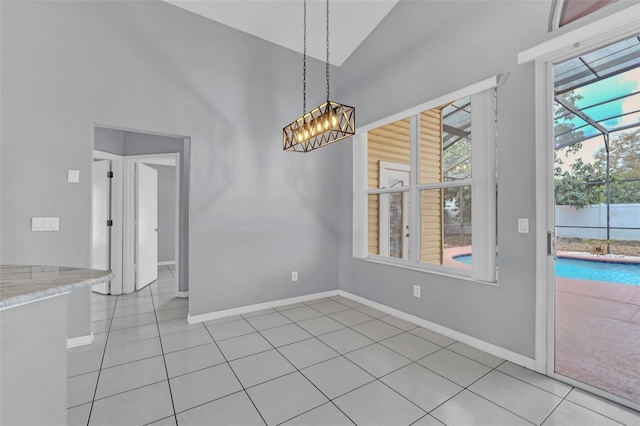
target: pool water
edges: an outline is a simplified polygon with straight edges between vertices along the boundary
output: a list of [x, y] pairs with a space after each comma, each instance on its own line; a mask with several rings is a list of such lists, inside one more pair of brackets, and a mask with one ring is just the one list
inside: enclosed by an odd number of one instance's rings
[[[640, 286], [640, 264], [631, 264], [597, 261], [563, 258], [556, 258], [556, 277], [610, 282], [634, 285]], [[455, 260], [471, 266], [471, 255], [454, 256]]]

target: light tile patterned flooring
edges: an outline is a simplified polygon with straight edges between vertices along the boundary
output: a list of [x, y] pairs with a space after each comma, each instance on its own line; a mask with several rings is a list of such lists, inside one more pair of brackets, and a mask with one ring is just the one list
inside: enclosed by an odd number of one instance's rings
[[339, 296], [191, 325], [186, 322], [188, 300], [176, 298], [175, 278], [170, 268], [161, 267], [158, 281], [139, 292], [123, 296], [93, 295], [95, 343], [68, 351], [68, 412], [70, 425], [123, 425], [127, 424], [180, 425], [424, 425], [603, 425], [640, 425], [639, 413], [591, 395], [438, 334]]

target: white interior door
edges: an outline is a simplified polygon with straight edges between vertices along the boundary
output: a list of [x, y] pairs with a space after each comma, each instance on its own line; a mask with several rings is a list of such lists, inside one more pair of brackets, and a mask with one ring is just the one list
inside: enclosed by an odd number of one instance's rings
[[[107, 175], [110, 170], [110, 160], [97, 160], [93, 162], [92, 173], [92, 212], [93, 217], [92, 224], [92, 259], [91, 266], [93, 269], [106, 270], [110, 269], [110, 227], [106, 225], [110, 217], [110, 180]], [[92, 286], [93, 291], [104, 294], [110, 294], [110, 282]]]
[[137, 271], [136, 290], [139, 290], [157, 279], [158, 247], [158, 194], [157, 171], [150, 167], [141, 163], [137, 163], [136, 172], [136, 210], [137, 226], [136, 255]]

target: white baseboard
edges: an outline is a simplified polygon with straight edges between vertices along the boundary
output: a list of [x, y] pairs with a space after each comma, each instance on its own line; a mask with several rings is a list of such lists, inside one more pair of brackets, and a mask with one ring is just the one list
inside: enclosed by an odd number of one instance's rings
[[94, 341], [94, 336], [93, 332], [89, 335], [81, 336], [67, 339], [67, 349], [83, 346], [92, 344]]
[[185, 292], [179, 291], [177, 293], [177, 297], [180, 298], [188, 298], [189, 296], [189, 291], [183, 291]]
[[492, 344], [465, 334], [431, 322], [387, 306], [347, 292], [338, 289], [338, 294], [342, 296], [350, 299], [417, 325], [448, 337], [498, 357], [509, 361], [535, 371], [535, 360], [533, 359]]
[[338, 289], [329, 291], [273, 301], [224, 310], [202, 314], [194, 315], [189, 314], [187, 318], [188, 323], [191, 324], [208, 321], [235, 315], [249, 313], [266, 309], [279, 307], [291, 304], [303, 302], [321, 298], [335, 296], [339, 294]]
[[161, 261], [163, 262], [158, 262], [157, 265], [160, 266], [170, 265], [174, 265], [177, 263], [174, 261]]

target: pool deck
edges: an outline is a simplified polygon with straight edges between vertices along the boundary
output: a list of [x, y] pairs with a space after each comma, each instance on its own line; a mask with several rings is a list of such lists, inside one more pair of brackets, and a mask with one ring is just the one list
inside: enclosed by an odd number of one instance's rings
[[602, 389], [636, 402], [640, 404], [640, 286], [563, 278], [556, 278], [556, 372]]
[[[640, 404], [640, 286], [605, 282], [564, 278], [556, 277], [556, 367], [555, 372], [605, 390]], [[445, 249], [443, 264], [468, 269], [469, 265], [462, 265], [452, 257], [471, 253], [471, 246]], [[563, 257], [581, 258], [594, 261], [594, 256], [577, 256], [562, 252], [557, 253]], [[639, 263], [633, 259], [625, 259], [624, 263]], [[607, 257], [605, 261], [617, 261]]]

